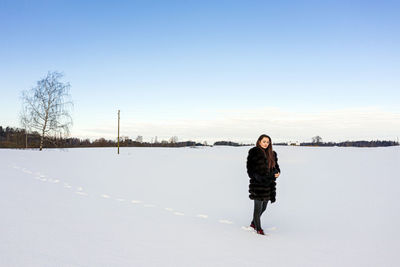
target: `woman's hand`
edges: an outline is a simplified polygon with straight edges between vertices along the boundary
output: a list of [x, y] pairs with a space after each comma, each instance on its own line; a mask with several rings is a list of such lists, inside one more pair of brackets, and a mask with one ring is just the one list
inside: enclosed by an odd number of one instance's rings
[[279, 172], [275, 174], [275, 178], [278, 178], [280, 174]]

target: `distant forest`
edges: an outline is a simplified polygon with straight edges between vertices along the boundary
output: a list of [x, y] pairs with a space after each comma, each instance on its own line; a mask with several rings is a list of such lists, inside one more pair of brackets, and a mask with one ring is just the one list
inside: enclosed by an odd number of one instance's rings
[[[24, 129], [14, 128], [8, 127], [4, 128], [0, 125], [0, 148], [39, 148], [40, 142], [40, 134], [37, 132], [31, 132], [27, 134]], [[58, 137], [54, 136], [55, 137], [48, 137], [44, 138], [44, 148], [63, 148], [86, 147], [117, 147], [117, 140], [107, 140], [104, 138], [100, 138], [93, 141], [89, 139], [67, 138]], [[179, 142], [170, 142], [164, 141], [152, 143], [134, 141], [128, 138], [120, 138], [120, 147], [173, 147], [196, 146], [203, 146], [207, 144], [198, 143], [193, 141]]]
[[[300, 143], [300, 146], [305, 146], [324, 147], [332, 147], [336, 146], [341, 147], [381, 147], [394, 146], [398, 146], [399, 144], [398, 142], [394, 141], [384, 141], [376, 140], [374, 141], [348, 141], [336, 143], [334, 142], [324, 142], [316, 143], [310, 142]], [[287, 146], [290, 145], [294, 145], [296, 144], [280, 143], [276, 143], [273, 145], [283, 145]]]
[[[0, 148], [38, 148], [40, 144], [40, 134], [37, 132], [30, 132], [26, 134], [24, 129], [8, 127], [4, 128], [0, 125]], [[117, 147], [117, 140], [106, 140], [105, 138], [101, 138], [91, 141], [89, 139], [67, 138], [55, 137], [46, 137], [44, 140], [44, 148], [62, 148], [85, 147]], [[132, 140], [125, 137], [120, 140], [120, 147], [178, 147], [209, 146], [206, 142], [202, 143], [191, 141], [183, 141], [181, 142], [173, 141], [149, 142], [141, 142]], [[397, 146], [400, 144], [395, 141], [349, 141], [337, 143], [331, 142], [320, 142], [300, 143], [299, 146], [322, 146], [327, 147], [331, 146], [354, 147], [376, 147]], [[237, 143], [229, 141], [218, 141], [213, 144], [213, 146], [223, 145], [226, 146], [249, 146], [255, 144], [249, 144]], [[294, 145], [296, 144], [284, 143], [274, 143], [274, 145]]]
[[[0, 125], [0, 148], [38, 148], [40, 144], [40, 134], [37, 132], [30, 132], [26, 134], [25, 129], [8, 127], [4, 128]], [[67, 138], [58, 137], [54, 136], [55, 137], [48, 137], [44, 138], [44, 148], [63, 148], [86, 147], [117, 147], [117, 140], [108, 140], [104, 138], [100, 138], [93, 141], [89, 139]], [[205, 146], [209, 146], [206, 142], [202, 143], [191, 141], [186, 141], [178, 142], [175, 140], [167, 141], [163, 140], [160, 142], [143, 142], [135, 141], [126, 137], [120, 138], [119, 147], [182, 147]], [[214, 142], [214, 145], [244, 146], [247, 144], [242, 144], [225, 141]]]

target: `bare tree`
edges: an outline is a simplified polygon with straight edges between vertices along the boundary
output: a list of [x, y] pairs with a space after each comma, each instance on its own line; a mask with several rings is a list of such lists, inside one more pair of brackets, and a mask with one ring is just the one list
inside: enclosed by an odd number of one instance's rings
[[322, 142], [322, 138], [320, 136], [316, 136], [312, 138], [312, 143], [314, 143], [318, 144]]
[[143, 136], [138, 135], [135, 141], [141, 143], [143, 142]]
[[72, 124], [72, 118], [70, 114], [70, 111], [73, 105], [69, 92], [70, 87], [69, 83], [64, 83], [59, 80], [64, 76], [60, 73], [56, 72], [48, 72], [46, 77], [38, 81], [36, 86], [29, 90], [23, 91], [22, 95], [23, 105], [23, 111], [20, 120], [32, 129], [38, 130], [41, 135], [40, 150], [42, 150], [44, 137], [53, 133], [56, 134], [56, 133], [68, 135], [69, 133], [69, 128]]
[[173, 136], [169, 139], [169, 143], [177, 143], [178, 141], [178, 137], [177, 136]]
[[122, 142], [128, 142], [130, 140], [129, 137], [130, 136], [121, 136], [120, 139]]

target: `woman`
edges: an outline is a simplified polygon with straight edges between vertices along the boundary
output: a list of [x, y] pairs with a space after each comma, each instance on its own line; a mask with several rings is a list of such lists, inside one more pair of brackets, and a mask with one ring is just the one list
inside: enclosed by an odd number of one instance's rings
[[271, 138], [267, 135], [263, 134], [257, 139], [256, 146], [250, 149], [247, 159], [247, 173], [250, 178], [249, 191], [249, 198], [254, 200], [254, 206], [253, 219], [250, 226], [256, 230], [258, 234], [264, 235], [264, 231], [261, 227], [260, 217], [265, 210], [267, 206], [268, 201], [275, 202], [276, 192], [276, 184], [275, 180], [280, 176], [280, 169], [278, 164], [277, 153], [272, 148]]

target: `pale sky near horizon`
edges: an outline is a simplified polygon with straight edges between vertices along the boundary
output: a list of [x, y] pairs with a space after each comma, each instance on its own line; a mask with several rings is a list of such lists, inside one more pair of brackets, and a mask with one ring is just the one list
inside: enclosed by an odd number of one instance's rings
[[157, 136], [160, 141], [177, 135], [180, 140], [208, 141], [227, 140], [252, 143], [262, 133], [270, 134], [274, 142], [287, 141], [310, 141], [313, 136], [319, 135], [326, 141], [396, 139], [400, 134], [400, 39], [400, 3], [395, 1], [113, 1], [0, 1], [0, 126], [20, 127], [18, 117], [21, 107], [20, 92], [32, 87], [50, 71], [64, 72], [64, 81], [71, 83], [71, 95], [74, 102], [72, 136], [84, 138], [116, 138], [117, 111], [121, 109], [121, 134], [134, 139], [141, 134], [146, 142]]

